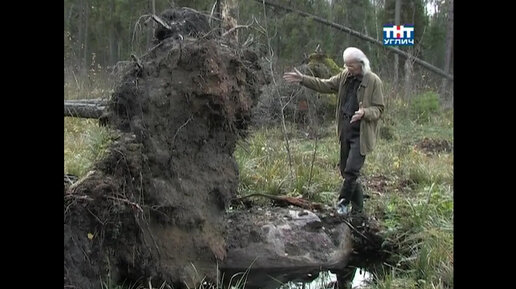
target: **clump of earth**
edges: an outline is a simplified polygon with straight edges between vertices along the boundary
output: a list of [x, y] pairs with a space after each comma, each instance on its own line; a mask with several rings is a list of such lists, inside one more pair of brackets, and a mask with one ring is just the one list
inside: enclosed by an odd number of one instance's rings
[[226, 206], [237, 192], [239, 173], [233, 154], [238, 138], [245, 136], [251, 117], [251, 109], [255, 105], [265, 81], [264, 74], [258, 62], [259, 56], [251, 50], [238, 49], [232, 44], [210, 33], [207, 18], [190, 9], [166, 10], [161, 16], [173, 29], [156, 29], [157, 45], [143, 56], [136, 56], [124, 67], [116, 88], [110, 99], [102, 122], [112, 128], [116, 136], [104, 158], [97, 162], [90, 173], [69, 187], [64, 194], [64, 288], [101, 288], [101, 282], [135, 282], [143, 276], [150, 276], [143, 283], [159, 288], [164, 282], [171, 286], [195, 286], [203, 279], [216, 280], [218, 262], [224, 259], [226, 252], [223, 218]]
[[451, 152], [453, 148], [452, 144], [448, 141], [444, 139], [437, 139], [425, 137], [416, 144], [415, 147], [419, 150], [429, 155], [440, 153], [442, 153]]

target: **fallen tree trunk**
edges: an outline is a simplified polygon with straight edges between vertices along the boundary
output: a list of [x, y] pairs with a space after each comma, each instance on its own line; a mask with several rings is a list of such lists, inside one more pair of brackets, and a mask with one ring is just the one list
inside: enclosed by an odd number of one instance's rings
[[413, 59], [414, 62], [427, 69], [453, 82], [453, 75], [434, 66], [427, 62], [413, 56], [397, 48], [390, 46], [385, 46], [382, 42], [375, 39], [369, 36], [363, 34], [357, 31], [347, 27], [334, 22], [329, 21], [321, 17], [299, 10], [278, 4], [270, 1], [264, 0], [255, 0], [255, 1], [274, 7], [282, 9], [296, 13], [302, 16], [307, 17], [315, 21], [348, 33], [354, 36], [359, 38], [381, 46], [386, 49], [396, 53], [406, 58]]
[[107, 104], [107, 100], [97, 99], [88, 99], [84, 100], [64, 100], [64, 116], [72, 117], [87, 118], [94, 118], [98, 119], [102, 114]]

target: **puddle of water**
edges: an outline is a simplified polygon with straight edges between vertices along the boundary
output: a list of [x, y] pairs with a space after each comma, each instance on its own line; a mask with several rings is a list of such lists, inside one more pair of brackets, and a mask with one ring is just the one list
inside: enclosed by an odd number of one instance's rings
[[352, 289], [357, 289], [365, 287], [368, 283], [372, 278], [372, 274], [360, 268], [355, 271], [355, 273], [354, 278], [352, 284]]
[[[299, 282], [289, 282], [277, 288], [279, 289], [315, 289], [332, 288], [331, 286], [337, 282], [337, 276], [329, 271], [322, 271], [317, 278], [312, 281], [307, 283]], [[364, 288], [372, 278], [372, 274], [360, 268], [355, 271], [355, 274], [352, 283], [352, 289], [357, 289]]]
[[318, 277], [312, 281], [310, 282], [305, 283], [301, 282], [289, 282], [278, 288], [279, 289], [316, 289], [327, 288], [332, 284], [336, 283], [337, 279], [336, 275], [328, 271], [322, 271], [324, 272], [320, 272]]

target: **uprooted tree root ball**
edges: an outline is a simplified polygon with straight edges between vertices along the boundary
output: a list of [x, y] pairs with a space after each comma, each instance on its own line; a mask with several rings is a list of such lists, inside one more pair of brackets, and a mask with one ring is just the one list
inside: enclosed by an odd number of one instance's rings
[[[104, 158], [95, 164], [94, 170], [67, 190], [64, 197], [64, 274], [65, 286], [76, 288], [100, 288], [102, 281], [110, 280], [114, 282], [135, 281], [144, 276], [151, 278], [152, 285], [158, 287], [164, 283], [180, 286], [194, 286], [204, 278], [215, 280], [217, 272], [217, 261], [223, 259], [226, 253], [223, 222], [224, 210], [230, 199], [234, 197], [238, 186], [238, 169], [233, 154], [238, 137], [244, 135], [251, 118], [251, 109], [255, 104], [265, 79], [254, 52], [234, 49], [219, 39], [205, 37], [191, 38], [186, 35], [164, 38], [155, 48], [126, 66], [122, 77], [109, 102], [107, 112], [103, 119], [118, 135]], [[161, 37], [178, 35], [161, 32]]]

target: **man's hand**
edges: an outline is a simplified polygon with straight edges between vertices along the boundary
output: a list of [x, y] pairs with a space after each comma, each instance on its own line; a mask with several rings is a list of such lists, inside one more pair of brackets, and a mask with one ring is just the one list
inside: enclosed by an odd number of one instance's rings
[[362, 106], [362, 102], [360, 102], [359, 105], [359, 110], [355, 111], [355, 112], [351, 119], [350, 123], [352, 123], [361, 119], [365, 113], [365, 112]]
[[283, 78], [285, 81], [290, 82], [300, 83], [302, 81], [303, 75], [301, 72], [299, 72], [295, 67], [293, 72], [288, 72], [284, 73]]

